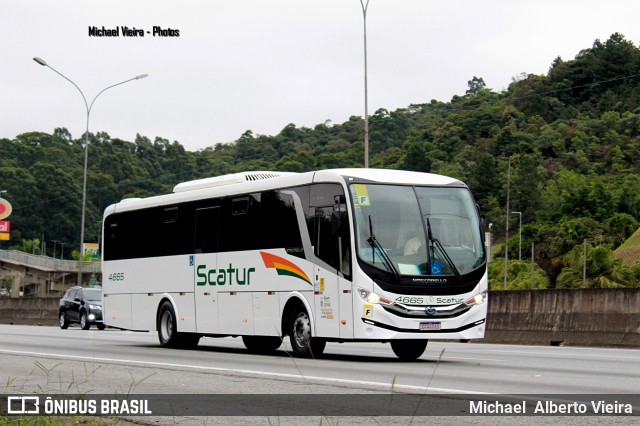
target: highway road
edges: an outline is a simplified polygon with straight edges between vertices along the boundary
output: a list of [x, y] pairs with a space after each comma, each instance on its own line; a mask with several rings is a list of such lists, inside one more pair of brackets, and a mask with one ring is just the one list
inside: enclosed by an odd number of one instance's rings
[[5, 394], [19, 393], [188, 394], [317, 393], [385, 393], [389, 392], [475, 394], [638, 394], [640, 386], [640, 350], [620, 349], [498, 345], [477, 343], [430, 342], [424, 355], [415, 362], [399, 362], [388, 344], [372, 343], [328, 343], [323, 359], [300, 359], [290, 357], [283, 346], [271, 355], [249, 354], [239, 338], [202, 338], [199, 347], [193, 350], [160, 349], [155, 333], [139, 333], [110, 329], [85, 331], [73, 326], [66, 331], [55, 327], [0, 325], [0, 384], [5, 387]]

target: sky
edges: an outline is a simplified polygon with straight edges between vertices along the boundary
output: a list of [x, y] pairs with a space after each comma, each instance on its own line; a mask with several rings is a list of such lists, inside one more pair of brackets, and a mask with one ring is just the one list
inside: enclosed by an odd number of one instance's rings
[[[44, 59], [49, 66], [69, 78], [82, 90], [89, 104], [105, 88], [144, 73], [150, 77], [115, 86], [100, 94], [90, 110], [89, 131], [105, 131], [113, 138], [134, 141], [137, 133], [152, 140], [158, 137], [181, 143], [190, 152], [238, 139], [247, 130], [264, 135], [275, 135], [290, 123], [311, 128], [327, 121], [337, 124], [364, 113], [364, 49], [363, 12], [360, 0], [0, 0], [0, 140], [31, 131], [53, 132], [56, 127], [65, 127], [78, 139], [86, 128], [86, 107], [78, 90], [54, 71], [33, 61], [34, 56]], [[474, 75], [483, 78], [488, 88], [501, 92], [521, 73], [546, 74], [556, 56], [568, 61], [599, 39], [604, 41], [617, 31], [637, 46], [640, 42], [640, 0], [542, 0], [532, 1], [492, 0], [369, 0], [367, 12], [368, 108], [370, 114], [383, 107], [389, 111], [435, 100], [447, 102], [455, 95], [463, 95]], [[89, 27], [107, 28], [126, 27], [144, 30], [144, 37], [90, 37]], [[180, 32], [178, 37], [152, 36], [155, 26]]]

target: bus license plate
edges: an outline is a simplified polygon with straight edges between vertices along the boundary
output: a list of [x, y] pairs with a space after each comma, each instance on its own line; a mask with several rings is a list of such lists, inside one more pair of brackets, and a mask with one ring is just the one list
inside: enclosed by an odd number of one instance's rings
[[441, 330], [441, 322], [421, 322], [419, 326], [419, 330], [424, 331], [428, 331]]

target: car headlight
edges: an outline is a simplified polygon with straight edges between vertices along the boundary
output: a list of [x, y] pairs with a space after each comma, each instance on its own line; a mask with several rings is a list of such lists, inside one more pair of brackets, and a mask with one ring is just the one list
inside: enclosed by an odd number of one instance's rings
[[488, 297], [488, 293], [489, 292], [485, 291], [477, 294], [466, 301], [465, 302], [466, 305], [479, 305], [487, 301]]
[[385, 298], [374, 292], [369, 291], [358, 287], [358, 292], [362, 300], [368, 303], [375, 304], [379, 304], [379, 303], [391, 305], [392, 303], [391, 301]]
[[102, 307], [99, 305], [93, 305], [89, 304], [89, 308], [93, 310], [102, 310]]

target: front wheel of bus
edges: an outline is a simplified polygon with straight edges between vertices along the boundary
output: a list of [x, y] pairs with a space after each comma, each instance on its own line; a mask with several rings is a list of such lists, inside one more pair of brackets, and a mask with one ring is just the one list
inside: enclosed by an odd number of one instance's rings
[[393, 340], [390, 342], [393, 351], [400, 360], [407, 361], [411, 361], [416, 359], [420, 357], [424, 352], [427, 346], [428, 340]]
[[242, 336], [243, 343], [250, 352], [264, 354], [269, 353], [274, 351], [280, 347], [282, 343], [282, 339], [280, 337], [270, 336]]
[[304, 308], [300, 307], [293, 312], [289, 335], [293, 355], [298, 357], [317, 358], [321, 356], [326, 346], [326, 340], [311, 336], [311, 322], [308, 314]]

